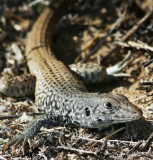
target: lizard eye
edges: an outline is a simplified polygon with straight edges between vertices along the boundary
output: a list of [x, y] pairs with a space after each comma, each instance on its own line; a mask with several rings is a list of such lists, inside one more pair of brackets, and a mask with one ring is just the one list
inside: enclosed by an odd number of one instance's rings
[[90, 109], [89, 108], [85, 108], [85, 112], [87, 117], [90, 116]]
[[105, 102], [104, 104], [107, 109], [112, 109], [113, 105], [109, 102]]

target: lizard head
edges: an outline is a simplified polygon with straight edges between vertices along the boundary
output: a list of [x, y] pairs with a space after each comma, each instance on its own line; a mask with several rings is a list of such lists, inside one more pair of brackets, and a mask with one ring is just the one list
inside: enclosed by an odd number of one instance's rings
[[103, 94], [100, 94], [96, 96], [94, 96], [84, 100], [84, 107], [80, 108], [80, 110], [74, 114], [74, 121], [80, 124], [83, 126], [91, 128], [105, 128], [113, 124], [119, 123], [123, 123], [140, 119], [140, 117], [141, 119], [143, 114], [141, 110], [130, 102], [125, 96], [118, 94], [112, 94], [107, 93]]

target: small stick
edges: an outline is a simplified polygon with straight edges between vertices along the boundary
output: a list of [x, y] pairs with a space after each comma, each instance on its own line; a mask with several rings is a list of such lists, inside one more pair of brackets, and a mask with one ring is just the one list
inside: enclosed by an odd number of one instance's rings
[[138, 150], [138, 147], [142, 144], [141, 140], [140, 142], [137, 142], [135, 146], [130, 150], [128, 154], [132, 154], [137, 148]]
[[56, 147], [52, 147], [50, 148], [56, 150], [56, 149], [60, 151], [64, 151], [73, 153], [78, 154], [83, 156], [86, 155], [86, 156], [89, 155], [96, 157], [98, 159], [102, 159], [96, 155], [96, 153], [88, 151], [83, 150], [70, 147], [69, 147], [62, 145], [63, 146], [58, 146], [55, 148]]
[[145, 143], [145, 144], [142, 149], [142, 150], [146, 150], [153, 140], [153, 131], [152, 133], [149, 137]]
[[145, 65], [144, 63], [142, 67], [144, 68], [148, 66], [152, 63], [153, 63], [153, 59], [148, 60], [146, 63], [145, 61]]
[[[0, 120], [9, 119], [18, 118], [22, 116], [24, 114], [20, 114], [18, 115], [12, 115], [4, 116], [0, 117]], [[29, 113], [25, 115], [32, 116], [36, 116], [34, 115], [38, 116], [36, 115], [42, 115], [46, 113]]]
[[148, 11], [146, 15], [139, 21], [138, 20], [138, 24], [137, 22], [125, 35], [121, 38], [121, 41], [126, 41], [132, 34], [136, 32], [136, 29], [137, 31], [139, 27], [152, 15], [152, 10]]
[[[136, 144], [137, 142], [128, 141], [116, 140], [108, 140], [107, 138], [107, 142], [112, 143], [121, 143], [132, 144]], [[105, 139], [99, 140], [92, 139], [88, 138], [80, 137], [78, 138], [86, 141], [90, 141], [100, 143], [104, 143]]]
[[141, 83], [139, 84], [141, 85], [153, 85], [153, 82], [143, 82]]

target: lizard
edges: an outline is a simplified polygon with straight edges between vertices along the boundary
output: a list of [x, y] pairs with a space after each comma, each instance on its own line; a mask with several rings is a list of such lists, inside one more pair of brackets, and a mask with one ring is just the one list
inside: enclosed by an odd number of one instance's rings
[[[86, 66], [83, 68], [90, 68], [89, 66], [84, 64], [80, 65], [77, 69], [75, 69], [74, 65], [70, 66], [74, 71], [72, 72], [69, 67], [65, 66], [64, 63], [57, 59], [50, 45], [52, 41], [52, 37], [55, 29], [56, 24], [62, 13], [62, 10], [66, 8], [65, 0], [61, 0], [53, 11], [50, 7], [49, 7], [44, 10], [35, 23], [28, 37], [26, 45], [26, 54], [27, 63], [31, 74], [23, 75], [21, 78], [17, 77], [4, 82], [4, 81], [0, 83], [0, 88], [1, 92], [7, 95], [16, 97], [20, 96], [24, 96], [29, 94], [35, 90], [35, 102], [37, 107], [45, 112], [45, 114], [38, 117], [29, 123], [22, 133], [18, 135], [8, 142], [4, 147], [4, 151], [8, 149], [12, 146], [14, 146], [14, 150], [18, 145], [22, 143], [23, 155], [25, 152], [25, 146], [29, 139], [32, 139], [40, 129], [43, 126], [47, 126], [49, 123], [52, 127], [59, 126], [66, 126], [71, 125], [80, 127], [93, 128], [105, 128], [113, 124], [119, 123], [123, 123], [137, 120], [142, 118], [143, 116], [141, 109], [140, 109], [129, 101], [128, 98], [123, 95], [119, 94], [105, 93], [92, 93], [88, 91], [83, 82], [81, 82], [78, 78], [74, 76], [73, 72], [76, 71], [80, 72], [82, 77], [86, 80], [89, 79], [88, 82], [93, 81], [88, 78], [93, 76], [87, 71], [80, 71], [80, 66]], [[107, 74], [107, 70], [110, 74], [114, 74], [111, 70], [112, 68], [105, 70], [100, 66], [96, 72], [97, 77], [94, 81], [102, 81]], [[25, 82], [21, 83], [21, 79]], [[125, 65], [121, 65], [121, 67]]]

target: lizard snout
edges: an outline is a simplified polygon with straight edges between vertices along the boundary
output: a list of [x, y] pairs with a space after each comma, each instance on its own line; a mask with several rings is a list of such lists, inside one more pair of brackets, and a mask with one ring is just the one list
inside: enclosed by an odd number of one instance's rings
[[143, 117], [143, 113], [141, 109], [135, 105], [130, 102], [129, 101], [130, 105], [130, 109], [132, 106], [134, 113], [134, 117], [137, 117], [138, 119]]

